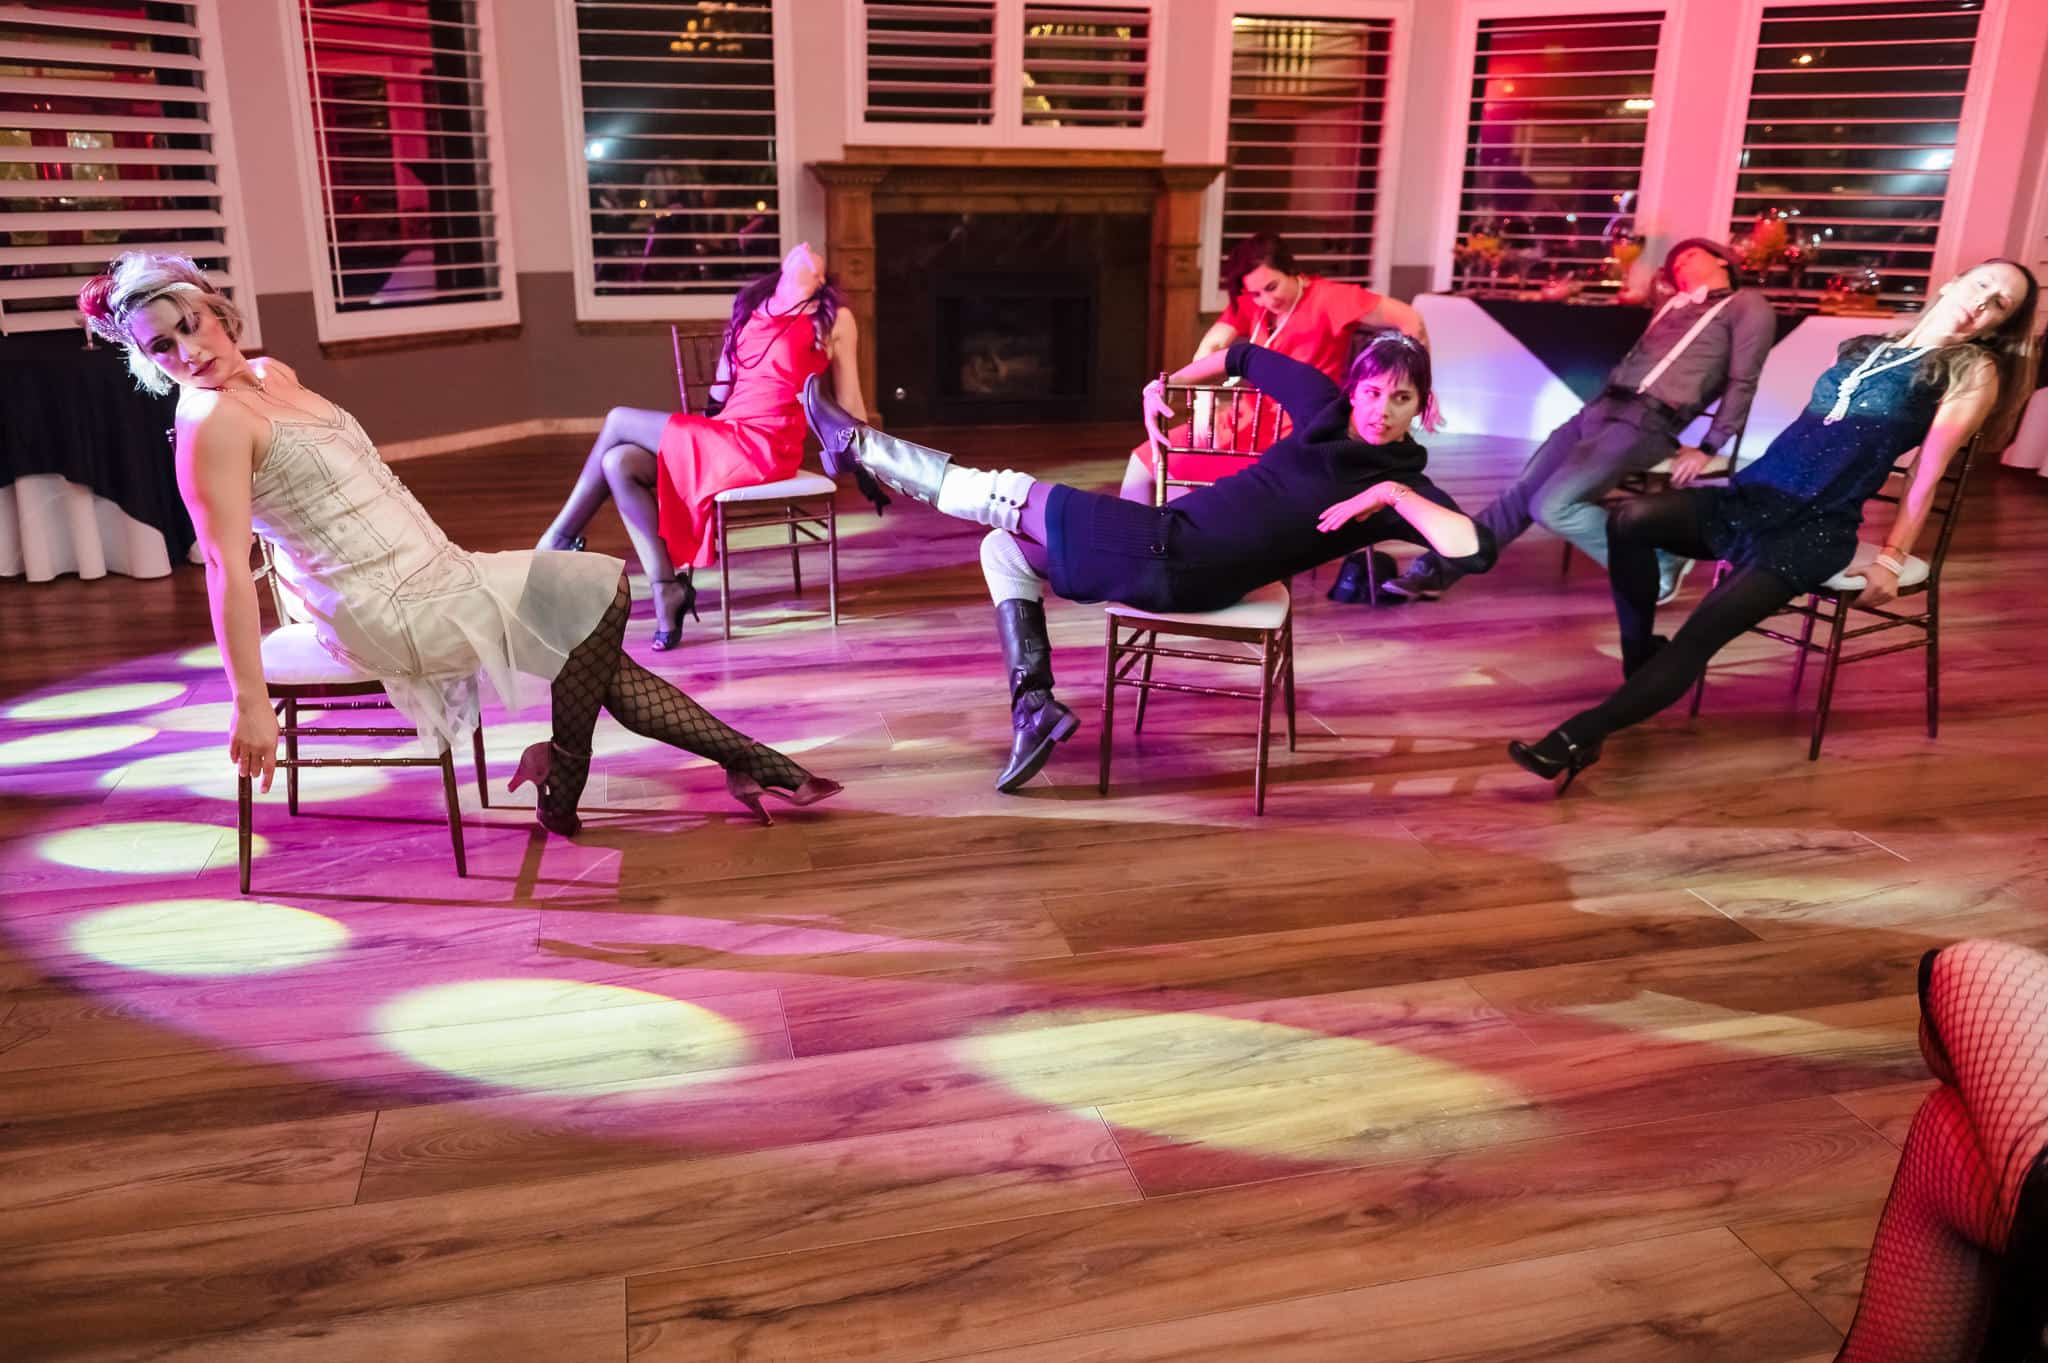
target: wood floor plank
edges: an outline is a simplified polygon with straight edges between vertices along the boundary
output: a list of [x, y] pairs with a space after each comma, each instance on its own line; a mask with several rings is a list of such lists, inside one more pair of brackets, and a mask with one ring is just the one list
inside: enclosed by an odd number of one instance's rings
[[1740, 1120], [1698, 1119], [1543, 1141], [1371, 1170], [1328, 1174], [1149, 1201], [1140, 1206], [1061, 1214], [893, 1239], [863, 1246], [634, 1276], [629, 1282], [629, 1315], [635, 1363], [705, 1357], [818, 1361], [886, 1357], [909, 1363], [1408, 1279], [1694, 1230], [1832, 1203], [1845, 1185], [1879, 1193], [1891, 1173], [1892, 1149], [1830, 1102], [1804, 1102], [1752, 1110]]
[[357, 1363], [377, 1359], [424, 1363], [615, 1363], [624, 1355], [624, 1280], [608, 1278], [333, 1318], [307, 1324], [95, 1350], [70, 1356], [70, 1363]]
[[1837, 1094], [1836, 1101], [1868, 1123], [1895, 1146], [1903, 1147], [1907, 1131], [1915, 1115], [1935, 1086], [1934, 1079], [1925, 1077], [1904, 1082]]
[[47, 1243], [102, 1234], [113, 1224], [137, 1230], [342, 1205], [354, 1201], [375, 1118], [374, 1113], [357, 1113], [331, 1119], [214, 1131], [83, 1141], [0, 1152], [0, 1222], [18, 1243]]
[[155, 1339], [286, 1325], [448, 1301], [586, 1278], [847, 1244], [930, 1229], [1136, 1201], [1139, 1196], [1105, 1128], [1058, 1112], [1030, 1116], [657, 1166], [520, 1186], [514, 1196], [500, 1188], [41, 1245], [0, 1245], [0, 1318], [9, 1321], [15, 1358], [27, 1363], [86, 1347], [133, 1346]]
[[975, 1354], [973, 1363], [1236, 1363], [1255, 1356], [1263, 1363], [1322, 1363], [1341, 1358], [1371, 1359], [1376, 1363], [1712, 1363], [1737, 1357], [1755, 1363], [1791, 1363], [1812, 1356], [1832, 1357], [1837, 1335], [1725, 1229], [1712, 1229], [1354, 1290], [1181, 1318], [1167, 1322]]
[[1882, 1198], [1871, 1198], [1834, 1208], [1809, 1209], [1732, 1223], [1731, 1230], [1784, 1281], [1840, 1331], [1849, 1329], [1863, 1285], [1864, 1273], [1882, 1207]]

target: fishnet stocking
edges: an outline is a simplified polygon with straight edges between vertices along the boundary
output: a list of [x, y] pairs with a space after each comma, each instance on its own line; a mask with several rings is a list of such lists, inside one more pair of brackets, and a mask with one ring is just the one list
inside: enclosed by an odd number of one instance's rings
[[591, 633], [572, 651], [552, 684], [552, 751], [549, 778], [539, 797], [540, 809], [561, 819], [572, 815], [588, 778], [592, 734], [600, 709], [609, 711], [629, 730], [707, 758], [769, 787], [795, 789], [811, 775], [795, 762], [726, 725], [669, 682], [640, 666], [623, 652], [622, 643], [630, 610], [630, 598], [623, 581], [612, 603]]
[[1972, 1363], [1995, 1312], [2027, 1304], [2000, 1300], [2000, 1259], [2011, 1243], [2020, 1195], [2048, 1137], [2048, 957], [2011, 944], [1973, 940], [1930, 954], [1922, 968], [1922, 1048], [1942, 1086], [1929, 1096], [1912, 1123], [1875, 1240], [1857, 1313], [1837, 1363]]

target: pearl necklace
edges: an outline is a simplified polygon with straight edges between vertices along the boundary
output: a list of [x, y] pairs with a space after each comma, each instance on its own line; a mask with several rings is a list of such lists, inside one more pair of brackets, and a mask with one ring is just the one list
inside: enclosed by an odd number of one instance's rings
[[1836, 424], [1847, 416], [1854, 393], [1865, 380], [1885, 371], [1913, 362], [1931, 350], [1931, 346], [1922, 346], [1905, 351], [1899, 357], [1881, 364], [1877, 363], [1886, 350], [1899, 348], [1888, 342], [1880, 342], [1860, 364], [1842, 381], [1836, 401], [1823, 420], [1823, 424]]
[[[1274, 324], [1263, 342], [1266, 348], [1272, 348], [1274, 340], [1291, 318], [1307, 290], [1306, 282], [1299, 282], [1295, 298], [1278, 322]], [[1250, 343], [1254, 345], [1261, 344], [1257, 336], [1257, 324], [1255, 320]]]

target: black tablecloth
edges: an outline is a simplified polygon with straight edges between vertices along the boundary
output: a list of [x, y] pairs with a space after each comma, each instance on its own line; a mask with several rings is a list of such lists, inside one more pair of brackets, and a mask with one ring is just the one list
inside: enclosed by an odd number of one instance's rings
[[119, 348], [84, 349], [78, 331], [0, 338], [0, 487], [28, 475], [57, 474], [118, 505], [130, 518], [161, 531], [172, 564], [185, 560], [196, 534], [177, 491], [169, 432], [173, 419], [176, 396], [152, 397], [137, 388]]
[[[1647, 307], [1480, 298], [1472, 300], [1583, 400], [1590, 400], [1602, 391], [1608, 374], [1647, 328], [1653, 312]], [[1801, 318], [1779, 311], [1776, 340], [1782, 341]]]

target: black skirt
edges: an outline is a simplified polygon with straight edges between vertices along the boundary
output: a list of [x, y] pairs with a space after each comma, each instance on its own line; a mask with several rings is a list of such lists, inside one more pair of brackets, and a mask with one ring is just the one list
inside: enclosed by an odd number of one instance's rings
[[1168, 510], [1057, 484], [1052, 487], [1046, 506], [1047, 552], [1053, 590], [1072, 602], [1116, 601], [1153, 611], [1196, 609], [1176, 601], [1170, 563], [1172, 519]]

